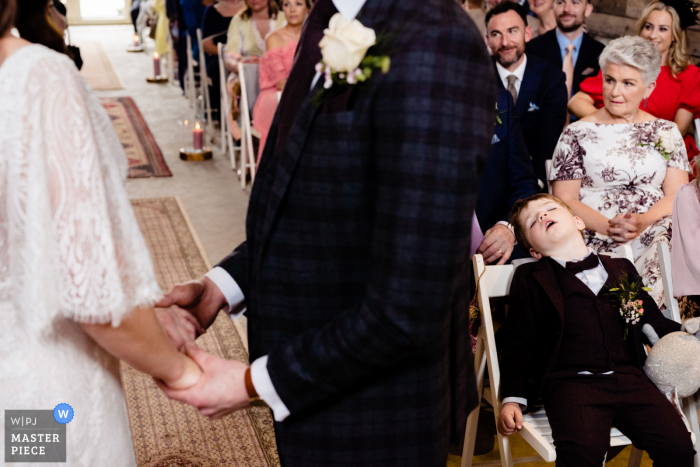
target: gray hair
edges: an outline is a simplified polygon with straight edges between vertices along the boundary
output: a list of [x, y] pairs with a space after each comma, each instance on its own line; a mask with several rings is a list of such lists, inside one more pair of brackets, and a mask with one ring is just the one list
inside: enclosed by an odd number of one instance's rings
[[599, 58], [599, 63], [601, 70], [605, 71], [610, 64], [623, 65], [633, 67], [639, 70], [646, 86], [656, 80], [661, 70], [661, 54], [651, 42], [638, 36], [624, 36], [611, 41], [605, 48]]

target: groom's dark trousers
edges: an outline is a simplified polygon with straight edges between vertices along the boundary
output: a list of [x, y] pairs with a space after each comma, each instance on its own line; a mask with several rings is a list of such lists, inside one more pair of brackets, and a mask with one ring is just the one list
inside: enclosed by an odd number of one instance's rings
[[455, 0], [367, 0], [357, 19], [373, 30], [388, 46], [376, 52], [391, 57], [390, 71], [384, 75], [377, 69], [368, 82], [345, 88], [334, 86], [319, 100], [313, 99], [323, 87], [323, 78], [310, 90], [320, 56], [318, 44], [336, 8], [330, 0], [317, 0], [309, 16], [261, 161], [252, 191], [247, 219], [247, 240], [220, 264], [241, 286], [246, 300], [251, 361], [266, 354], [272, 384], [292, 415], [274, 425], [282, 466], [359, 466], [444, 467], [451, 439], [461, 443], [467, 415], [477, 403], [468, 325], [470, 220], [474, 209], [480, 171], [485, 165], [495, 121], [495, 82], [492, 68], [477, 29]]

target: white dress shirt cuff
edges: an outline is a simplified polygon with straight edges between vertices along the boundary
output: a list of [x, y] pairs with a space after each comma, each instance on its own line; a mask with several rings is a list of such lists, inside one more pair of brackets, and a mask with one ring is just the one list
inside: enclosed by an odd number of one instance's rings
[[274, 387], [268, 372], [267, 367], [268, 355], [256, 359], [251, 365], [251, 380], [256, 391], [260, 397], [272, 410], [275, 421], [280, 422], [287, 418], [291, 414], [277, 393]]
[[508, 397], [504, 399], [503, 399], [502, 403], [503, 405], [509, 402], [519, 403], [521, 411], [524, 411], [527, 407], [527, 401], [525, 398], [515, 397]]
[[246, 308], [241, 306], [245, 299], [244, 295], [240, 287], [232, 277], [222, 268], [217, 266], [205, 274], [221, 291], [224, 295], [228, 306], [224, 308], [225, 312], [229, 313], [231, 319], [236, 319], [245, 312]]

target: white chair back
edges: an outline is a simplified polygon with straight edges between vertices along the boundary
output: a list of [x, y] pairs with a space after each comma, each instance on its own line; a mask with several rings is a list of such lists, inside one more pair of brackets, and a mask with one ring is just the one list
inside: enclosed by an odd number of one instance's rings
[[241, 134], [241, 139], [242, 147], [240, 159], [241, 183], [241, 187], [245, 189], [246, 179], [246, 170], [250, 168], [251, 176], [251, 182], [254, 182], [256, 164], [256, 160], [252, 137], [255, 136], [259, 138], [261, 136], [254, 129], [252, 125], [252, 114], [255, 103], [260, 92], [259, 81], [259, 69], [258, 64], [251, 64], [239, 63], [238, 67], [241, 92], [240, 108]]
[[185, 79], [185, 95], [189, 100], [190, 108], [195, 108], [197, 95], [196, 90], [195, 72], [194, 71], [195, 62], [192, 56], [192, 39], [189, 34], [186, 34], [187, 55], [187, 69]]
[[553, 163], [551, 159], [546, 159], [545, 162], [545, 169], [547, 179], [545, 182], [547, 186], [549, 195], [550, 194], [552, 194], [552, 184], [550, 181], [550, 174], [552, 170], [553, 166]]
[[[212, 83], [208, 76], [206, 68], [206, 59], [202, 37], [202, 29], [197, 28], [196, 32], [198, 45], [199, 57], [199, 69], [201, 92], [202, 92], [204, 108], [204, 119], [207, 129], [211, 130], [213, 126], [213, 122], [211, 116], [211, 105], [209, 93], [209, 87]], [[208, 133], [213, 135], [213, 132]]]
[[231, 100], [226, 85], [229, 73], [225, 66], [225, 44], [220, 42], [217, 46], [218, 53], [219, 69], [220, 93], [220, 115], [221, 145], [222, 153], [226, 153], [227, 147], [229, 152], [230, 161], [232, 169], [236, 169], [236, 159], [235, 152], [240, 150], [240, 146], [235, 146], [231, 132], [230, 133], [228, 114], [231, 108]]
[[697, 146], [700, 147], [700, 118], [694, 120], [695, 139], [696, 143]]

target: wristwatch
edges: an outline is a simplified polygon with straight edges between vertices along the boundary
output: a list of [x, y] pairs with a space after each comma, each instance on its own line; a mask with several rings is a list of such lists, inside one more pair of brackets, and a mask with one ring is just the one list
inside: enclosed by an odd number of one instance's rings
[[244, 379], [247, 392], [249, 397], [249, 401], [252, 405], [257, 402], [262, 400], [255, 389], [252, 381], [251, 370], [250, 365], [245, 372]]

